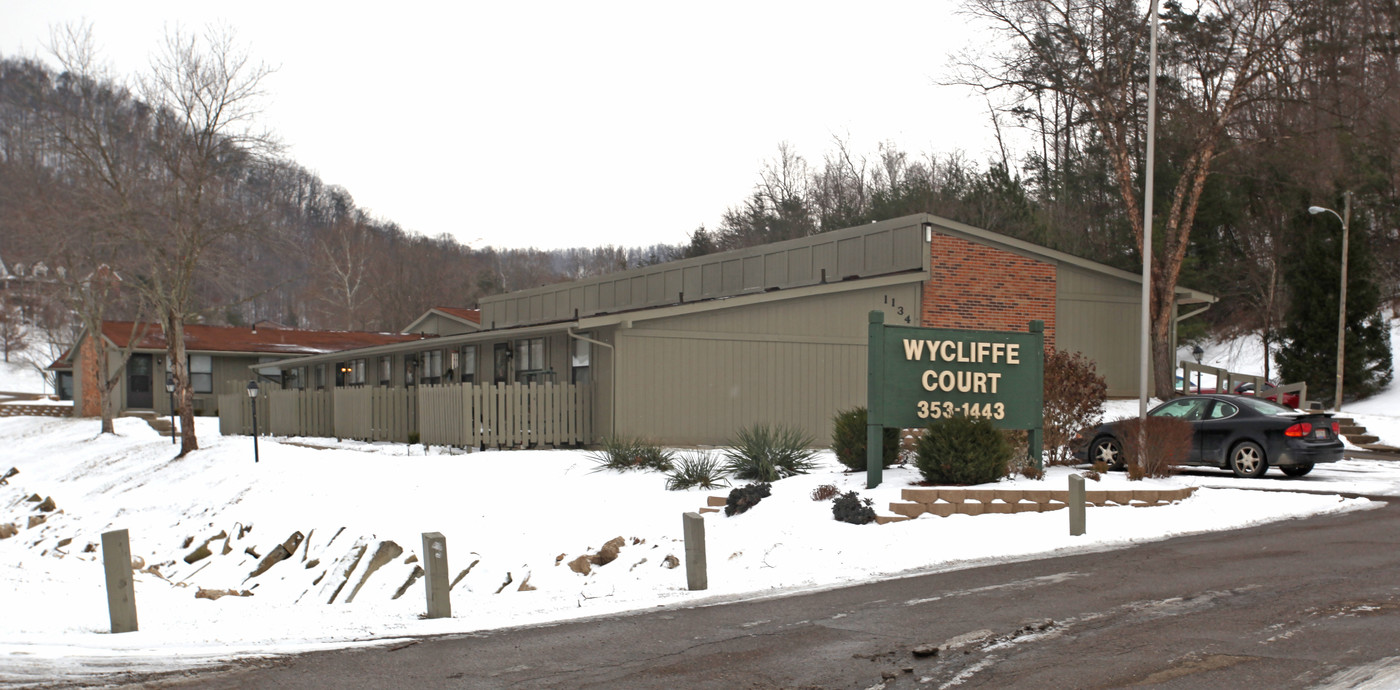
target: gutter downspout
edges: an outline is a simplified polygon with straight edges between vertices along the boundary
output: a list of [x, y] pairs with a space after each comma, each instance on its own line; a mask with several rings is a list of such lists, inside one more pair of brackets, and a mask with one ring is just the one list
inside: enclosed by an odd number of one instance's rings
[[616, 437], [616, 402], [617, 392], [616, 387], [617, 365], [614, 345], [575, 333], [572, 326], [566, 328], [566, 335], [571, 338], [607, 348], [611, 351], [610, 357], [612, 366], [611, 378], [610, 413], [610, 436]]

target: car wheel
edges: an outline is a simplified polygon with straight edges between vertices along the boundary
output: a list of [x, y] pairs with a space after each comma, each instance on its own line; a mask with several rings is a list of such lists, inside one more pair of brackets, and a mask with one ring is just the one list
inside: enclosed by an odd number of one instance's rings
[[1306, 475], [1313, 469], [1314, 465], [1312, 464], [1304, 464], [1302, 465], [1298, 465], [1284, 466], [1280, 468], [1287, 477], [1300, 477]]
[[1245, 441], [1239, 444], [1231, 451], [1229, 463], [1231, 469], [1237, 477], [1246, 478], [1257, 478], [1263, 475], [1267, 469], [1267, 462], [1264, 452], [1259, 445], [1249, 441]]
[[1088, 459], [1092, 462], [1103, 462], [1112, 470], [1121, 470], [1124, 466], [1124, 460], [1121, 445], [1116, 439], [1106, 436], [1096, 438], [1091, 447]]

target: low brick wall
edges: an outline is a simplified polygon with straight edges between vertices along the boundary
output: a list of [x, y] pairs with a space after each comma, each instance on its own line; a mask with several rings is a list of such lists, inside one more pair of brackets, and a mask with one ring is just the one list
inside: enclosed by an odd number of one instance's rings
[[[905, 502], [890, 503], [889, 510], [897, 515], [878, 518], [881, 523], [900, 521], [917, 517], [926, 513], [945, 517], [956, 514], [974, 515], [1031, 512], [1047, 512], [1067, 508], [1068, 490], [1022, 490], [932, 488], [928, 489], [903, 489], [901, 495]], [[1172, 490], [1157, 490], [1145, 489], [1085, 491], [1086, 503], [1098, 506], [1110, 505], [1144, 507], [1169, 504], [1189, 497], [1197, 487], [1186, 487]]]
[[42, 405], [9, 404], [0, 406], [0, 417], [28, 416], [70, 417], [73, 409], [71, 405]]

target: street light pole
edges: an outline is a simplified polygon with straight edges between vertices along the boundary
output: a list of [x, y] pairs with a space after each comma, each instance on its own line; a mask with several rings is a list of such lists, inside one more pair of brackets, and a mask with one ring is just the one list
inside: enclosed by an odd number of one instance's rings
[[1335, 385], [1334, 412], [1340, 412], [1342, 407], [1345, 335], [1346, 325], [1347, 283], [1349, 244], [1349, 227], [1352, 193], [1348, 190], [1344, 195], [1344, 210], [1342, 215], [1329, 208], [1314, 206], [1308, 209], [1310, 214], [1331, 213], [1342, 222], [1342, 234], [1341, 278], [1339, 306], [1337, 355]]
[[171, 423], [171, 434], [172, 444], [175, 444], [175, 410], [173, 402], [173, 398], [174, 382], [171, 374], [167, 373], [165, 385], [168, 395], [170, 409]]
[[250, 399], [252, 414], [253, 438], [253, 446], [255, 459], [255, 463], [259, 462], [258, 451], [258, 430], [256, 409], [257, 405], [257, 398], [259, 389], [256, 380], [251, 380], [247, 386], [247, 392]]
[[[1149, 10], [1151, 18], [1149, 62], [1145, 175], [1143, 199], [1143, 232], [1142, 255], [1143, 259], [1139, 355], [1140, 359], [1139, 384], [1139, 418], [1146, 418], [1151, 365], [1150, 358], [1150, 335], [1152, 268], [1152, 225], [1155, 159], [1156, 74], [1157, 62], [1158, 0], [1151, 0]], [[1139, 447], [1145, 447], [1145, 438], [1141, 438]], [[1145, 434], [1145, 423], [1142, 428]]]

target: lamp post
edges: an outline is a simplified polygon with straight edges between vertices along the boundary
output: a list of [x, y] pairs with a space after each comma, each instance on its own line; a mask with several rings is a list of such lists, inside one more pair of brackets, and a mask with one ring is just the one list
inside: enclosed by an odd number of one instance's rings
[[257, 398], [259, 389], [256, 380], [251, 380], [247, 386], [247, 392], [250, 400], [252, 411], [253, 435], [253, 443], [255, 463], [259, 462], [258, 453], [258, 444], [257, 440], [258, 432], [256, 408], [257, 406]]
[[175, 408], [173, 402], [173, 395], [174, 385], [173, 376], [169, 373], [166, 374], [165, 387], [167, 391], [170, 409], [171, 423], [171, 434], [172, 444], [175, 444]]
[[[1201, 364], [1203, 360], [1204, 351], [1200, 345], [1195, 345], [1192, 350], [1192, 354], [1197, 363]], [[1197, 393], [1201, 392], [1201, 371], [1197, 369], [1196, 379]]]
[[1344, 211], [1342, 215], [1329, 208], [1314, 206], [1308, 208], [1309, 214], [1330, 213], [1342, 222], [1342, 248], [1339, 310], [1334, 412], [1340, 412], [1342, 404], [1344, 360], [1344, 343], [1346, 323], [1347, 279], [1349, 239], [1349, 222], [1351, 210], [1351, 192], [1344, 192]]

